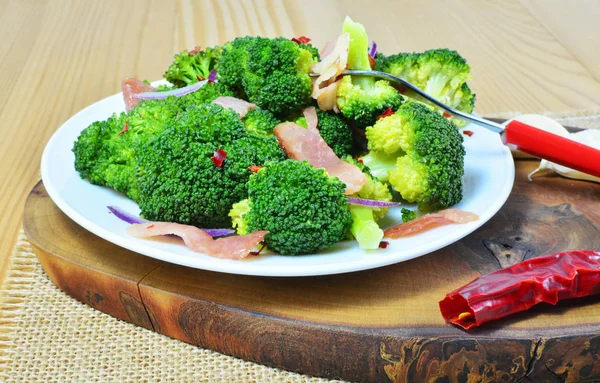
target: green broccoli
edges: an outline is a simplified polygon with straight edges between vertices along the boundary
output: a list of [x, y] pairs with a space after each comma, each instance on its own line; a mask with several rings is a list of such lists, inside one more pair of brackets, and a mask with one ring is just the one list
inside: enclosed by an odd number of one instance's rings
[[[317, 119], [318, 119], [317, 128], [321, 136], [328, 145], [334, 152], [340, 158], [351, 153], [353, 145], [353, 140], [352, 129], [342, 117], [331, 111], [323, 111], [317, 108], [316, 107]], [[306, 118], [303, 116], [296, 118], [294, 122], [303, 127], [307, 128]]]
[[242, 120], [248, 131], [253, 133], [257, 135], [266, 136], [273, 136], [273, 130], [276, 126], [282, 122], [277, 118], [270, 111], [263, 109], [256, 109], [254, 110], [250, 110]]
[[248, 48], [248, 53], [246, 65], [242, 80], [243, 87], [249, 101], [278, 115], [289, 113], [309, 105], [311, 101], [312, 81], [309, 75], [309, 68], [317, 62], [310, 51], [302, 48], [299, 44], [284, 38], [267, 39], [258, 37]]
[[248, 198], [233, 205], [230, 215], [239, 235], [264, 229], [269, 232], [265, 237], [265, 245], [270, 249], [285, 255], [296, 255], [312, 253], [325, 249], [344, 239], [352, 224], [352, 220], [346, 197], [344, 193], [346, 187], [337, 177], [331, 177], [322, 169], [317, 169], [305, 162], [287, 160], [270, 163], [253, 175], [248, 182]]
[[[384, 234], [377, 222], [387, 214], [388, 208], [380, 207], [376, 208], [352, 204], [349, 206], [352, 215], [353, 221], [351, 229], [351, 234], [355, 238], [362, 249], [378, 249]], [[360, 191], [352, 195], [352, 197], [389, 202], [392, 201], [392, 195], [387, 184], [378, 180], [371, 175], [369, 169], [363, 164], [348, 155], [342, 158], [346, 162], [356, 165], [366, 174], [369, 180], [361, 189]]]
[[[171, 120], [170, 127], [154, 138], [137, 153], [137, 163], [136, 174], [139, 187], [139, 204], [142, 216], [148, 219], [184, 223], [206, 228], [231, 226], [231, 220], [228, 215], [232, 204], [247, 197], [247, 181], [251, 174], [250, 166], [262, 166], [267, 162], [284, 160], [285, 156], [274, 137], [262, 137], [248, 134], [237, 113], [214, 104], [205, 104], [197, 106], [191, 106], [176, 119]], [[220, 150], [227, 156], [221, 163], [216, 162], [214, 154]]]
[[[375, 69], [393, 74], [406, 80], [440, 101], [452, 107], [467, 113], [472, 113], [474, 108], [475, 96], [465, 82], [470, 79], [470, 67], [467, 62], [458, 52], [448, 49], [433, 49], [420, 53], [401, 53], [393, 55], [387, 57], [381, 54], [377, 54]], [[452, 121], [458, 126], [464, 126], [467, 122], [453, 117]], [[421, 99], [409, 89], [405, 95], [409, 97]]]
[[218, 82], [229, 88], [235, 93], [236, 97], [247, 99], [242, 83], [243, 75], [245, 71], [249, 48], [253, 43], [256, 38], [249, 36], [244, 37], [239, 37], [227, 43], [223, 46], [222, 53], [220, 58], [216, 65], [217, 75]]
[[164, 74], [164, 78], [177, 87], [184, 87], [195, 83], [199, 81], [207, 79], [210, 73], [214, 68], [220, 57], [222, 49], [218, 47], [202, 50], [196, 50], [189, 52], [186, 50], [174, 56], [174, 60]]
[[402, 208], [401, 210], [401, 214], [402, 220], [404, 223], [408, 222], [416, 218], [416, 211], [405, 208]]
[[462, 177], [464, 173], [464, 160], [465, 152], [462, 135], [450, 122], [439, 113], [422, 104], [413, 102], [405, 102], [394, 115], [380, 119], [372, 126], [365, 128], [370, 152], [361, 159], [375, 177], [382, 181], [387, 180], [395, 190], [399, 192], [404, 199], [410, 202], [417, 202], [420, 210], [427, 211], [449, 207], [459, 202], [462, 198]]
[[[390, 108], [395, 111], [400, 105], [402, 101], [402, 97], [393, 86], [384, 80], [376, 80], [370, 76], [345, 76], [341, 81], [337, 93], [337, 104], [342, 114], [347, 118], [354, 121], [358, 127], [364, 127], [373, 124], [377, 117]], [[343, 25], [343, 33], [350, 33], [350, 43], [348, 55], [348, 69], [371, 70], [368, 52], [368, 38], [364, 26], [351, 20], [348, 16]]]

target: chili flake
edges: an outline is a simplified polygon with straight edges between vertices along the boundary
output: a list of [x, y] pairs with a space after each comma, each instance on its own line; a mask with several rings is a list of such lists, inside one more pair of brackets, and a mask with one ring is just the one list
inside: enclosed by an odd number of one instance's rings
[[381, 241], [379, 244], [379, 248], [384, 249], [388, 247], [389, 243], [390, 242], [385, 241]]
[[379, 120], [386, 117], [390, 116], [394, 113], [393, 112], [392, 108], [389, 108], [379, 116], [378, 115], [377, 120]]
[[120, 135], [128, 131], [128, 122], [126, 122], [124, 127], [123, 128], [118, 134], [119, 135]]
[[467, 136], [471, 137], [474, 133], [472, 131], [468, 130], [463, 130], [462, 133]]
[[259, 170], [265, 166], [259, 166], [251, 165], [253, 166], [249, 166], [249, 170], [255, 173]]
[[443, 115], [445, 118], [449, 118], [453, 116], [452, 115], [446, 112], [444, 112]]
[[218, 150], [214, 152], [213, 157], [211, 157], [211, 161], [219, 168], [223, 166], [222, 165], [227, 156], [227, 153], [221, 148], [218, 149]]
[[306, 44], [310, 42], [311, 40], [311, 39], [305, 36], [301, 36], [297, 38], [295, 38], [295, 37], [290, 40], [298, 44]]
[[372, 70], [375, 68], [375, 58], [369, 55], [369, 60], [370, 66]]
[[191, 56], [195, 55], [196, 54], [200, 51], [202, 50], [201, 46], [195, 46], [194, 49], [190, 50], [188, 54]]

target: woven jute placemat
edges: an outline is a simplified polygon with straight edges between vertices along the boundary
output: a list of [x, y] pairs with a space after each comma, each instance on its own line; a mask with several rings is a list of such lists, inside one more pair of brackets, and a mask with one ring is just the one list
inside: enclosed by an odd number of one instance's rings
[[[116, 319], [75, 300], [60, 291], [45, 275], [22, 231], [10, 260], [5, 280], [0, 290], [0, 382], [219, 382], [341, 382], [297, 374], [256, 364], [183, 343]], [[547, 113], [565, 125], [586, 128], [600, 129], [600, 109], [559, 115]], [[495, 117], [511, 117], [517, 114], [513, 113]]]

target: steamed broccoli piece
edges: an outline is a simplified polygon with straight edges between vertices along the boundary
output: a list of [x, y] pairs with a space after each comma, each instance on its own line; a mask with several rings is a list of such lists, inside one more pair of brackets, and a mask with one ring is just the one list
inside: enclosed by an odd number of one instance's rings
[[424, 105], [413, 102], [405, 102], [395, 114], [381, 119], [365, 130], [371, 153], [361, 158], [365, 165], [371, 170], [373, 175], [381, 180], [387, 179], [393, 188], [401, 194], [402, 198], [410, 202], [417, 202], [420, 210], [427, 211], [449, 207], [459, 202], [462, 198], [462, 177], [464, 173], [464, 160], [465, 150], [462, 144], [463, 140], [462, 136], [455, 126], [440, 114]]
[[264, 109], [256, 109], [254, 110], [250, 110], [242, 120], [248, 131], [261, 136], [273, 136], [273, 129], [282, 122], [269, 111]]
[[235, 96], [234, 92], [224, 85], [219, 82], [209, 82], [196, 91], [188, 94], [181, 97], [177, 98], [179, 105], [183, 110], [191, 105], [198, 105], [211, 102], [217, 98], [223, 96]]
[[[173, 119], [169, 128], [149, 142], [138, 154], [137, 177], [140, 195], [139, 202], [142, 215], [148, 219], [184, 223], [206, 228], [231, 226], [231, 220], [228, 215], [232, 204], [247, 197], [247, 181], [251, 174], [248, 166], [261, 165], [267, 162], [283, 160], [285, 156], [274, 137], [270, 138], [248, 135], [237, 113], [213, 104], [206, 104], [198, 106], [191, 106], [177, 119]], [[221, 166], [217, 166], [211, 159], [218, 149], [222, 149], [227, 155]]]
[[[360, 128], [370, 125], [385, 111], [390, 108], [395, 111], [401, 105], [402, 97], [386, 80], [377, 80], [370, 76], [345, 76], [341, 81], [337, 93], [337, 103], [342, 114], [347, 118], [354, 121]], [[371, 70], [368, 52], [368, 38], [364, 26], [351, 20], [348, 16], [343, 25], [343, 33], [350, 33], [350, 43], [348, 55], [348, 69]]]
[[404, 223], [408, 222], [416, 218], [416, 211], [405, 208], [402, 208], [401, 210], [401, 214], [402, 220]]
[[[317, 108], [316, 107], [317, 119], [318, 119], [317, 128], [321, 136], [328, 145], [334, 152], [340, 158], [351, 153], [353, 145], [353, 137], [351, 128], [345, 120], [337, 114], [331, 111], [323, 111]], [[296, 118], [294, 122], [307, 129], [306, 117], [302, 116], [297, 118]]]
[[236, 97], [247, 99], [242, 83], [243, 75], [246, 69], [249, 48], [253, 43], [256, 38], [249, 36], [244, 37], [239, 37], [227, 43], [223, 47], [221, 57], [216, 65], [218, 82], [228, 87], [235, 93]]
[[296, 255], [312, 253], [325, 249], [344, 239], [352, 224], [352, 220], [345, 194], [345, 185], [335, 177], [328, 176], [323, 169], [317, 169], [305, 162], [286, 160], [286, 161], [270, 163], [253, 175], [248, 182], [248, 198], [233, 205], [230, 215], [239, 234], [244, 234], [260, 230], [268, 230], [264, 243], [270, 249], [285, 255]]
[[296, 43], [284, 38], [277, 38], [273, 39], [257, 37], [249, 47], [246, 65], [242, 81], [243, 87], [249, 101], [264, 109], [268, 109], [277, 115], [289, 113], [309, 105], [311, 101], [312, 81], [309, 75], [309, 68], [317, 62], [310, 51], [302, 48]]
[[233, 90], [236, 95], [272, 112], [277, 115], [287, 114], [306, 106], [311, 102], [312, 81], [309, 75], [309, 68], [318, 61], [318, 52], [309, 44], [299, 44], [284, 38], [278, 38], [248, 37], [250, 36], [236, 39], [224, 45], [222, 54], [217, 66], [217, 74], [219, 81]]
[[164, 78], [177, 87], [184, 87], [195, 83], [202, 80], [207, 79], [210, 73], [214, 68], [221, 55], [221, 47], [203, 49], [191, 53], [186, 50], [174, 56], [174, 60], [164, 74]]
[[[448, 49], [434, 49], [419, 53], [400, 53], [386, 57], [381, 54], [377, 56], [375, 69], [393, 74], [406, 80], [440, 101], [456, 109], [469, 113], [473, 112], [475, 100], [475, 96], [465, 82], [470, 79], [470, 67], [467, 62], [458, 52]], [[464, 126], [465, 121], [453, 118], [452, 120], [458, 126]], [[406, 96], [418, 98], [412, 91], [407, 91]]]
[[[388, 208], [376, 208], [351, 204], [349, 207], [352, 215], [353, 221], [351, 228], [351, 233], [362, 249], [377, 249], [382, 239], [384, 234], [377, 222], [387, 214]], [[354, 159], [350, 156], [345, 156], [343, 160], [359, 167], [367, 176], [369, 180], [360, 191], [351, 196], [366, 199], [384, 201], [388, 202], [392, 200], [392, 195], [388, 185], [373, 177], [367, 167]]]

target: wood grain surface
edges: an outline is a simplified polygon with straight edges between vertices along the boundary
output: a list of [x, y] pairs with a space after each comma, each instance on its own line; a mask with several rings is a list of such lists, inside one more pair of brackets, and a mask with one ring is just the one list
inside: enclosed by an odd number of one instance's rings
[[54, 131], [72, 115], [87, 105], [119, 91], [120, 79], [131, 76], [152, 80], [160, 78], [175, 52], [198, 45], [215, 45], [240, 35], [255, 34], [270, 36], [310, 36], [319, 47], [336, 34], [345, 15], [350, 15], [364, 24], [383, 52], [422, 50], [437, 47], [451, 47], [461, 52], [473, 67], [472, 87], [478, 95], [477, 112], [483, 115], [511, 111], [527, 113], [589, 109], [600, 107], [600, 56], [598, 15], [600, 4], [598, 0], [570, 2], [557, 0], [511, 1], [498, 2], [473, 0], [437, 1], [320, 1], [230, 0], [128, 1], [108, 0], [84, 1], [0, 0], [0, 181], [0, 266], [0, 282], [21, 224], [21, 214], [26, 196], [39, 177], [39, 163], [44, 146]]
[[96, 237], [74, 223], [53, 204], [40, 182], [32, 191], [25, 206], [24, 228], [44, 269], [52, 281], [69, 295], [111, 315], [183, 341], [256, 362], [307, 374], [364, 382], [494, 382], [526, 379], [536, 382], [594, 382], [600, 380], [600, 365], [597, 360], [600, 344], [600, 303], [597, 296], [560, 302], [556, 306], [541, 304], [530, 310], [467, 332], [444, 322], [437, 304], [447, 293], [479, 276], [536, 256], [572, 249], [600, 249], [600, 184], [547, 176], [528, 181], [527, 174], [536, 167], [537, 161], [519, 160], [517, 164], [515, 186], [505, 206], [486, 224], [462, 240], [428, 255], [387, 267], [347, 274], [304, 278], [275, 278], [234, 275], [192, 269], [155, 260], [122, 249]]

